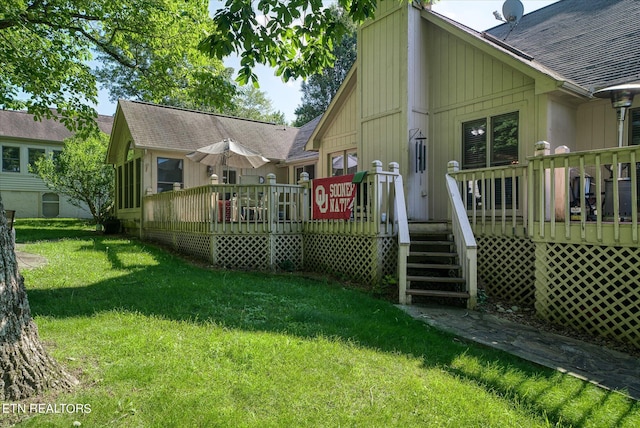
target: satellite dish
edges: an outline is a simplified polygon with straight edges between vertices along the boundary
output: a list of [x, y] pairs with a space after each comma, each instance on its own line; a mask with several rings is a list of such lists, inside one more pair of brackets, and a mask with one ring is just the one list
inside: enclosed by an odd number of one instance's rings
[[513, 27], [518, 24], [523, 15], [524, 11], [524, 6], [520, 0], [506, 0], [503, 6], [502, 10], [505, 21], [509, 23]]

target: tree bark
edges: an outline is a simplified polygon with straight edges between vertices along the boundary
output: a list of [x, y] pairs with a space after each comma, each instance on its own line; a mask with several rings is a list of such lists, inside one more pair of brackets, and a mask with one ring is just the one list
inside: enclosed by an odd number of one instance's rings
[[32, 319], [23, 277], [19, 274], [13, 239], [9, 230], [1, 198], [0, 199], [0, 401], [19, 400], [39, 394], [48, 389], [62, 389], [70, 388], [78, 383], [76, 379], [65, 371], [63, 367], [48, 355], [40, 340], [37, 328]]

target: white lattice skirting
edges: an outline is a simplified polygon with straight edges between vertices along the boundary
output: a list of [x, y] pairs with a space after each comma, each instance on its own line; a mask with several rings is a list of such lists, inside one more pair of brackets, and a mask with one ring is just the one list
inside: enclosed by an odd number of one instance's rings
[[535, 244], [529, 239], [513, 237], [477, 236], [478, 258], [477, 264], [478, 272], [478, 278], [484, 286], [486, 292], [489, 296], [523, 305], [530, 305], [534, 303], [535, 295]]
[[397, 275], [397, 240], [393, 237], [374, 237], [343, 235], [319, 234], [304, 234], [304, 266], [306, 270], [337, 275], [360, 283], [372, 285], [377, 284], [387, 275]]
[[263, 270], [272, 270], [282, 266], [298, 270], [303, 269], [316, 272], [327, 273], [371, 285], [379, 283], [386, 275], [397, 275], [397, 243], [394, 237], [369, 237], [345, 235], [315, 234], [298, 234], [276, 235], [263, 234], [249, 235], [244, 234], [232, 235], [210, 235], [182, 232], [170, 232], [154, 230], [145, 230], [146, 239], [167, 245], [181, 252], [210, 262], [215, 266], [232, 269]]
[[265, 234], [249, 235], [213, 235], [182, 232], [171, 232], [146, 229], [145, 234], [145, 239], [161, 243], [169, 246], [184, 254], [190, 255], [209, 262], [215, 266], [233, 269], [240, 269], [264, 271], [274, 269], [280, 266], [285, 266], [292, 269], [303, 269], [302, 235], [298, 234], [286, 235], [269, 235]]
[[631, 344], [640, 349], [640, 248], [548, 243], [538, 243], [536, 247], [536, 309], [539, 316], [552, 322], [597, 335], [608, 337]]

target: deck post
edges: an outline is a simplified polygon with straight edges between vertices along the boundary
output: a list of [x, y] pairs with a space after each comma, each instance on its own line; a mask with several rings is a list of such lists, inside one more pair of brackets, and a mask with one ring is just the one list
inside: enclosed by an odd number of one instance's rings
[[310, 220], [310, 212], [309, 207], [311, 206], [310, 195], [309, 188], [310, 190], [311, 183], [308, 172], [302, 172], [298, 184], [304, 187], [302, 195], [301, 206], [297, 209], [301, 211], [301, 220], [305, 223]]
[[[555, 211], [555, 220], [560, 221], [564, 220], [571, 214], [567, 210], [567, 204], [566, 202], [570, 200], [568, 197], [568, 190], [571, 184], [567, 177], [570, 179], [570, 168], [566, 165], [560, 165], [555, 168], [554, 173], [555, 193], [554, 191]], [[554, 150], [554, 154], [566, 154], [570, 153], [570, 148], [564, 145], [558, 147]]]
[[[538, 205], [538, 216], [540, 224], [539, 236], [544, 237], [544, 229], [545, 221], [549, 221], [551, 216], [550, 209], [550, 171], [544, 168], [544, 161], [538, 162], [539, 168], [538, 172], [539, 174], [538, 181], [539, 179], [538, 190], [539, 194], [537, 199]], [[543, 141], [539, 141], [535, 144], [534, 155], [535, 157], [550, 156], [550, 143]]]

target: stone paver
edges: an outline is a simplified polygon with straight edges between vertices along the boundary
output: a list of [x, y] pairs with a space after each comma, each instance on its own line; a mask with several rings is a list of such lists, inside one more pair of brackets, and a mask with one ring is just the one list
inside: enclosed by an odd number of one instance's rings
[[31, 269], [39, 267], [45, 265], [47, 262], [46, 258], [42, 257], [42, 256], [25, 252], [22, 249], [24, 245], [16, 244], [15, 251], [19, 270]]
[[508, 321], [487, 313], [456, 308], [433, 306], [397, 306], [415, 318], [437, 328], [478, 343], [505, 351], [538, 364], [552, 368], [590, 382], [607, 389], [618, 391], [640, 401], [640, 360], [626, 354], [588, 343], [536, 329], [532, 327]]

